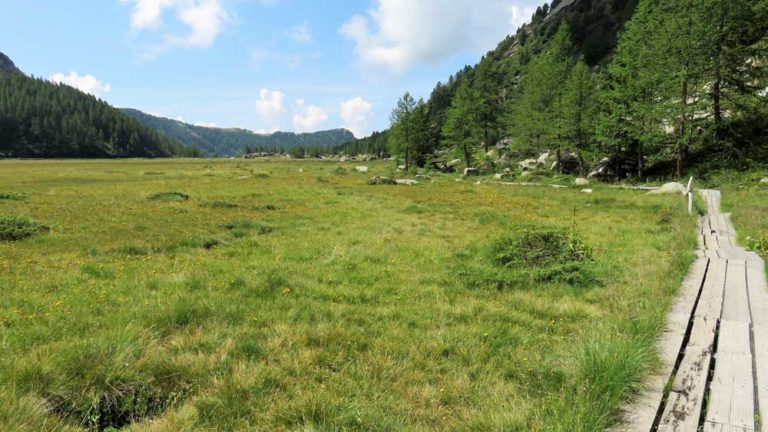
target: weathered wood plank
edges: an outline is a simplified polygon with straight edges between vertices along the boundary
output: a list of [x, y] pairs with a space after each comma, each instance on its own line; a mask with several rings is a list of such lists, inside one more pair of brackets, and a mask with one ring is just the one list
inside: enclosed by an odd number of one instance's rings
[[727, 266], [726, 286], [724, 292], [722, 319], [732, 321], [751, 322], [749, 303], [749, 299], [747, 294], [746, 271], [746, 266], [744, 261], [736, 260], [729, 260]]
[[712, 259], [709, 264], [709, 268], [697, 309], [695, 313], [696, 317], [706, 317], [716, 319], [720, 318], [726, 274], [727, 261], [719, 259]]
[[750, 430], [754, 430], [755, 423], [754, 402], [754, 385], [753, 380], [752, 357], [750, 346], [750, 325], [746, 322], [735, 322], [727, 320], [721, 320], [715, 366], [713, 378], [711, 385], [706, 421], [718, 424], [733, 426]]
[[664, 432], [696, 432], [702, 409], [708, 371], [711, 359], [711, 344], [710, 347], [695, 347], [689, 346], [677, 374], [673, 388], [668, 397], [666, 405], [660, 422], [657, 431]]
[[747, 429], [733, 426], [710, 422], [706, 422], [703, 429], [704, 432], [749, 432], [753, 429]]
[[765, 425], [768, 420], [768, 282], [766, 282], [764, 262], [760, 260], [746, 262], [747, 286], [750, 299], [750, 304], [753, 323], [754, 362], [758, 405], [764, 430], [768, 430]]

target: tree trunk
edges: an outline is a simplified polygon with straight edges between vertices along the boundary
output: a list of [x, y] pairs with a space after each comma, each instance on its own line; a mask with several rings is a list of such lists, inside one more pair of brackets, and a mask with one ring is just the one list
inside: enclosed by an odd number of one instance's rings
[[725, 40], [725, 25], [726, 11], [721, 0], [718, 5], [720, 7], [718, 20], [717, 33], [717, 41], [715, 45], [713, 54], [714, 64], [712, 88], [713, 118], [715, 128], [714, 135], [716, 144], [724, 137], [724, 131], [722, 107], [722, 86], [723, 82], [722, 69], [722, 51]]
[[469, 150], [468, 145], [464, 142], [463, 147], [465, 158], [467, 168], [471, 168], [471, 154]]
[[562, 164], [561, 152], [561, 148], [559, 145], [556, 150], [556, 157], [557, 171], [560, 175], [561, 174], [563, 173]]
[[638, 169], [637, 174], [639, 179], [641, 180], [645, 177], [644, 155], [644, 151], [642, 143], [638, 141], [637, 146], [637, 161]]
[[487, 119], [484, 123], [484, 150], [486, 154], [487, 154], [489, 150], [489, 146], [488, 141], [489, 141], [488, 136], [489, 136], [488, 129], [488, 124]]
[[410, 167], [409, 162], [409, 156], [410, 150], [409, 146], [406, 146], [405, 153], [405, 165], [406, 171], [407, 173]]

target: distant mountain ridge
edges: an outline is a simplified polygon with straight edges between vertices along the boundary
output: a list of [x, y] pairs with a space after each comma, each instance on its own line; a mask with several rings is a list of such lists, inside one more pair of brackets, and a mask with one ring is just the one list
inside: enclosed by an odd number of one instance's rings
[[136, 157], [157, 158], [179, 156], [199, 156], [197, 151], [142, 125], [102, 100], [66, 85], [56, 84], [44, 79], [30, 77], [22, 73], [6, 55], [0, 52], [0, 157], [45, 158], [115, 158]]
[[333, 147], [354, 140], [354, 135], [346, 129], [335, 129], [311, 133], [276, 132], [272, 134], [259, 134], [249, 130], [236, 128], [223, 128], [196, 126], [179, 121], [152, 115], [131, 108], [121, 108], [122, 112], [161, 134], [197, 149], [204, 155], [210, 157], [231, 157], [245, 153], [248, 148], [252, 151], [269, 150], [289, 150], [298, 146], [313, 147]]

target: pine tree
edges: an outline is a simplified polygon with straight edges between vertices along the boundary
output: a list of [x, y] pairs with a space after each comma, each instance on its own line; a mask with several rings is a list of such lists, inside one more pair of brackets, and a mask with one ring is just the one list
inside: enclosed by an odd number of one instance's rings
[[391, 128], [388, 134], [388, 141], [391, 153], [394, 155], [403, 155], [405, 159], [405, 165], [407, 171], [410, 168], [411, 160], [411, 153], [413, 149], [414, 140], [413, 119], [413, 113], [416, 108], [417, 104], [409, 92], [406, 92], [398, 101], [396, 106], [390, 116]]
[[563, 119], [563, 136], [568, 147], [572, 146], [578, 153], [582, 175], [584, 174], [585, 164], [584, 156], [592, 150], [591, 146], [594, 139], [595, 105], [596, 90], [594, 78], [590, 69], [583, 60], [579, 60], [572, 69], [564, 88], [561, 100], [559, 117]]
[[460, 86], [452, 102], [451, 108], [448, 112], [445, 126], [443, 130], [445, 144], [462, 150], [467, 168], [472, 166], [472, 154], [474, 150], [474, 146], [478, 139], [479, 131], [477, 127], [478, 101], [477, 97], [470, 86], [468, 81], [465, 80]]

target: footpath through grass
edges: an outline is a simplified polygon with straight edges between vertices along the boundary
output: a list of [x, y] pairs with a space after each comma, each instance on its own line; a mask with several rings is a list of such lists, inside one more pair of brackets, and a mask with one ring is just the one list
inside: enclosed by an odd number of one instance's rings
[[[389, 165], [374, 163], [367, 175], [354, 172], [354, 165], [318, 162], [197, 161], [0, 161], [0, 192], [15, 198], [0, 200], [0, 215], [24, 217], [48, 229], [0, 246], [0, 430], [65, 430], [129, 428], [136, 431], [218, 430], [513, 431], [596, 431], [615, 421], [616, 408], [654, 363], [652, 347], [667, 308], [693, 256], [694, 224], [679, 196], [650, 196], [634, 191], [596, 188], [592, 195], [574, 189], [520, 188], [463, 181], [439, 175], [419, 186], [366, 185], [372, 175], [388, 175]], [[515, 255], [515, 245], [536, 244], [544, 252]], [[550, 262], [546, 250], [552, 243], [563, 246], [557, 262]]]

